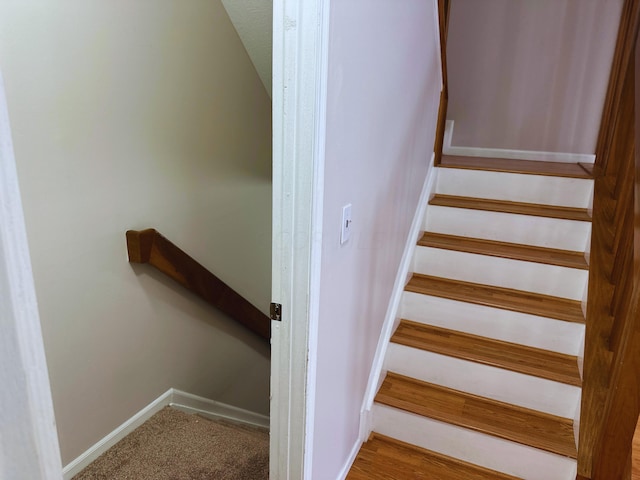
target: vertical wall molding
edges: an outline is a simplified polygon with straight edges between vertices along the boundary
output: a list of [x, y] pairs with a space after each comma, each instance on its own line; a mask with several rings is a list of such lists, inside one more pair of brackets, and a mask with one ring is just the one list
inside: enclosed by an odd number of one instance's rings
[[39, 315], [16, 167], [3, 79], [0, 74], [0, 385], [4, 385], [0, 390], [0, 432], [11, 439], [6, 442], [0, 442], [0, 478], [27, 478], [35, 480], [59, 480], [62, 475], [60, 453]]
[[322, 241], [322, 222], [326, 93], [328, 54], [328, 36], [330, 0], [275, 0], [273, 12], [273, 211], [272, 300], [283, 305], [282, 322], [272, 321], [270, 477], [279, 480], [294, 480], [310, 478], [312, 463], [317, 331], [319, 304], [319, 287]]

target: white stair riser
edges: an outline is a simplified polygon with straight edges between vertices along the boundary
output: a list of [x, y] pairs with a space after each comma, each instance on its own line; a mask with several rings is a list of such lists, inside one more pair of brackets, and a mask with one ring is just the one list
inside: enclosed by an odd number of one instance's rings
[[440, 168], [436, 189], [436, 193], [449, 195], [532, 203], [583, 208], [590, 208], [594, 182], [590, 179], [581, 179], [510, 173], [460, 169]]
[[373, 410], [373, 428], [375, 432], [427, 449], [487, 468], [529, 480], [576, 480], [576, 461], [571, 459], [481, 433], [433, 420], [386, 406], [375, 404]]
[[402, 318], [427, 324], [510, 342], [572, 355], [580, 355], [582, 339], [584, 335], [585, 325], [479, 305], [409, 292], [404, 292], [399, 314]]
[[389, 371], [420, 380], [504, 402], [566, 418], [573, 419], [580, 400], [580, 388], [573, 386], [470, 361], [459, 359], [390, 342], [384, 368]]
[[588, 279], [588, 271], [564, 267], [456, 251], [436, 248], [417, 246], [414, 255], [414, 272], [435, 276], [532, 292], [577, 300], [582, 300], [585, 286]]
[[584, 252], [592, 229], [590, 222], [575, 221], [515, 214], [429, 205], [426, 210], [424, 227], [425, 231], [484, 239]]

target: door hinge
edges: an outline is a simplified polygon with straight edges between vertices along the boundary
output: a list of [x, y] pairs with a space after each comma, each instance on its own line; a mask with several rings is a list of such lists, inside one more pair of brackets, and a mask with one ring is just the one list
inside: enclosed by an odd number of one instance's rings
[[273, 303], [273, 301], [270, 305], [270, 317], [272, 320], [281, 321], [282, 319], [282, 305], [278, 303]]

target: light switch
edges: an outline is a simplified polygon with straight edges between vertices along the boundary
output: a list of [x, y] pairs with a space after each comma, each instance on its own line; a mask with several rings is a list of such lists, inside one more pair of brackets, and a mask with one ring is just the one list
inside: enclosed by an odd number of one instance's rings
[[352, 205], [348, 204], [343, 207], [342, 212], [342, 222], [340, 243], [343, 244], [348, 241], [351, 235], [352, 225], [351, 209]]

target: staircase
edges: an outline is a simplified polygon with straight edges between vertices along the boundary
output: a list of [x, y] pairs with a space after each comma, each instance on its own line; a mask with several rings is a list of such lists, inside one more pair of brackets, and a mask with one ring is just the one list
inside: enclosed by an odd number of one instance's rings
[[373, 433], [361, 449], [347, 479], [486, 479], [575, 480], [581, 379], [579, 365], [583, 347], [588, 267], [587, 260], [591, 233], [590, 210], [594, 183], [587, 168], [573, 164], [445, 156], [437, 170], [436, 188], [425, 214], [424, 231], [414, 251], [413, 275], [404, 289], [399, 322], [387, 348], [381, 384], [372, 409]]

